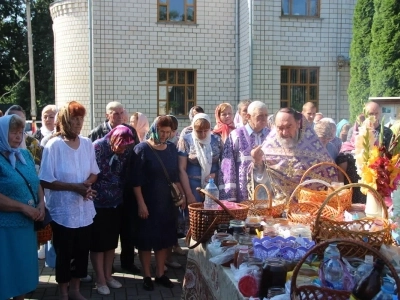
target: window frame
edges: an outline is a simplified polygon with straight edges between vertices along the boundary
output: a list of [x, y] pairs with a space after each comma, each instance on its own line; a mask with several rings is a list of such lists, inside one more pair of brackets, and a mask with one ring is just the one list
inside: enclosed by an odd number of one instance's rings
[[[197, 105], [196, 92], [197, 94], [197, 70], [193, 69], [180, 69], [158, 68], [157, 71], [157, 115], [173, 114], [177, 117], [187, 117], [189, 113], [190, 108]], [[183, 114], [175, 114], [171, 106], [169, 96], [169, 87], [184, 87], [185, 94]], [[185, 83], [178, 83], [178, 72], [185, 72]], [[175, 72], [175, 83], [169, 83], [169, 72]], [[166, 95], [165, 99], [160, 99], [160, 87], [165, 87]], [[160, 83], [160, 72], [166, 72], [166, 79], [165, 83]], [[193, 92], [192, 99], [189, 99], [188, 92], [188, 87], [193, 87]], [[160, 102], [165, 102], [165, 113], [160, 111]], [[193, 72], [193, 83], [189, 83], [189, 72]]]
[[[174, 21], [169, 20], [169, 18], [170, 2], [175, 0], [165, 0], [165, 3], [161, 1], [164, 1], [162, 0], [157, 0], [157, 22], [164, 23], [176, 23], [195, 24], [196, 22], [196, 18], [197, 4], [196, 0], [192, 0], [194, 4], [190, 4], [187, 2], [191, 0], [183, 0], [184, 2], [184, 8], [183, 6], [184, 12], [184, 20], [182, 21]], [[166, 16], [166, 20], [160, 20], [160, 7], [162, 7], [165, 6], [167, 11]], [[194, 8], [193, 9], [193, 21], [187, 20], [187, 9], [190, 7]]]
[[[316, 0], [317, 2], [317, 4], [316, 15], [311, 15], [310, 12], [311, 7], [310, 2], [313, 0], [287, 0], [289, 3], [289, 10], [288, 14], [284, 14], [283, 6], [283, 2], [286, 0], [281, 0], [281, 16], [284, 17], [290, 17], [309, 18], [320, 18], [320, 10], [321, 0]], [[307, 14], [301, 15], [303, 14], [293, 14], [293, 2], [295, 1], [303, 1], [307, 3]]]
[[[281, 66], [280, 73], [280, 108], [286, 107], [290, 107], [294, 108], [291, 102], [292, 102], [291, 87], [306, 87], [306, 92], [305, 90], [306, 97], [303, 104], [307, 102], [311, 102], [319, 108], [319, 85], [320, 67], [292, 66]], [[301, 70], [307, 70], [307, 82], [302, 84], [301, 80], [301, 73], [300, 75]], [[310, 71], [316, 71], [316, 83], [310, 83]], [[312, 87], [316, 87], [316, 99], [310, 99], [311, 94], [309, 89]], [[287, 78], [287, 82], [282, 82], [283, 70], [287, 70], [288, 75]], [[297, 78], [296, 82], [291, 82], [292, 77], [292, 70], [296, 70]], [[282, 91], [284, 86], [287, 86], [287, 98], [283, 99], [283, 95]], [[285, 107], [284, 102], [286, 105]]]

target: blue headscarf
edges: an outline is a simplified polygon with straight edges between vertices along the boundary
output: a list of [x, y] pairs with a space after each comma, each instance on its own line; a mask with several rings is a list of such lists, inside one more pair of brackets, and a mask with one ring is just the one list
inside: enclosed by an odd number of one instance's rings
[[349, 121], [345, 119], [343, 119], [337, 124], [336, 133], [336, 137], [340, 137], [340, 133], [344, 125], [349, 124]]
[[9, 127], [10, 122], [11, 118], [15, 116], [16, 115], [5, 115], [7, 116], [0, 117], [0, 151], [3, 152], [7, 152], [9, 153], [8, 158], [13, 168], [15, 169], [16, 159], [18, 158], [21, 162], [22, 163], [26, 165], [26, 162], [21, 152], [20, 153], [20, 148], [11, 148], [8, 141]]
[[159, 139], [158, 131], [157, 130], [158, 118], [157, 116], [151, 125], [148, 132], [147, 133], [145, 138], [148, 139], [150, 138], [151, 139], [156, 143], [154, 144], [159, 144], [161, 143]]

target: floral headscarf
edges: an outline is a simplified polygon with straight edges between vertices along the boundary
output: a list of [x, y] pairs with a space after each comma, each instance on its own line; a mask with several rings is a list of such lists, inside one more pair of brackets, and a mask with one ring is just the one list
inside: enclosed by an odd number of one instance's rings
[[9, 127], [10, 122], [14, 115], [7, 115], [0, 118], [0, 151], [3, 152], [8, 152], [8, 158], [13, 168], [15, 169], [16, 161], [16, 159], [19, 159], [22, 163], [26, 165], [26, 162], [21, 152], [20, 153], [20, 148], [13, 148], [10, 146], [8, 141]]
[[214, 133], [221, 134], [221, 137], [224, 142], [228, 137], [230, 132], [235, 129], [234, 120], [232, 115], [232, 120], [230, 124], [225, 124], [221, 121], [220, 116], [221, 111], [223, 106], [225, 110], [228, 106], [232, 109], [232, 113], [233, 111], [232, 106], [228, 103], [223, 103], [221, 104], [220, 104], [216, 107], [215, 112], [216, 124], [214, 128]]
[[110, 144], [112, 148], [113, 152], [122, 146], [129, 145], [134, 143], [134, 138], [132, 132], [127, 126], [123, 125], [118, 125], [109, 132], [104, 138], [109, 141]]

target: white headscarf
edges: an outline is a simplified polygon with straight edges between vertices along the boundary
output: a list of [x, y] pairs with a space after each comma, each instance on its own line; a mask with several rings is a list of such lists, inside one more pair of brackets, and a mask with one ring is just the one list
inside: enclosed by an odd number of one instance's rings
[[[212, 164], [212, 159], [211, 136], [211, 124], [210, 117], [206, 114], [202, 113], [198, 113], [193, 117], [192, 124], [193, 130], [191, 134], [193, 139], [194, 145], [199, 163], [201, 167], [201, 186], [204, 187], [207, 183], [205, 182], [205, 178], [210, 175], [211, 168]], [[199, 139], [194, 129], [194, 123], [199, 119], [204, 119], [208, 121], [210, 125], [210, 129], [207, 134], [206, 138], [202, 140]]]

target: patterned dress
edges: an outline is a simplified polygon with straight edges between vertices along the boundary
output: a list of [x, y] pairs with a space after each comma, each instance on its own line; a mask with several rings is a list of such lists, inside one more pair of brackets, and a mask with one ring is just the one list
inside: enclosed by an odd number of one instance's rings
[[252, 161], [251, 150], [263, 142], [269, 133], [269, 129], [265, 128], [260, 133], [258, 138], [256, 138], [256, 133], [253, 132], [249, 135], [252, 130], [247, 123], [247, 125], [236, 129], [231, 132], [225, 143], [222, 156], [220, 173], [218, 179], [221, 200], [225, 200], [241, 202], [250, 199], [248, 194], [249, 172], [249, 167]]

